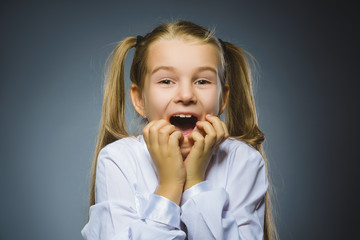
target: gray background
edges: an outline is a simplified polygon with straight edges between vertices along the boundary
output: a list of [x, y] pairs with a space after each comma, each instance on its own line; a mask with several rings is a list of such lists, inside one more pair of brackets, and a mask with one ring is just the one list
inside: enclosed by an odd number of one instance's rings
[[[255, 89], [260, 125], [267, 137], [265, 145], [271, 168], [271, 174], [277, 194], [277, 222], [281, 239], [359, 239], [359, 193], [358, 180], [359, 156], [357, 152], [359, 131], [357, 123], [358, 108], [357, 92], [359, 57], [357, 15], [355, 8], [344, 1], [336, 4], [307, 3], [303, 1], [277, 3], [240, 1], [145, 1], [100, 3], [87, 1], [62, 3], [12, 1], [7, 3], [3, 1], [0, 6], [0, 135], [0, 182], [0, 239], [81, 239], [80, 231], [87, 221], [90, 167], [100, 116], [102, 97], [102, 85], [105, 60], [116, 42], [127, 36], [143, 35], [162, 22], [173, 19], [186, 19], [207, 27], [216, 27], [217, 36], [243, 47], [252, 53], [258, 60], [260, 67]], [[132, 111], [129, 107], [128, 114], [131, 121]]]

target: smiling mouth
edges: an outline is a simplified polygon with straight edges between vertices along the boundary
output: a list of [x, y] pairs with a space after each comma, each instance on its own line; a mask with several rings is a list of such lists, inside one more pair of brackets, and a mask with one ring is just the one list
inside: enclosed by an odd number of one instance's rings
[[196, 127], [197, 117], [191, 115], [183, 114], [177, 114], [179, 115], [175, 115], [170, 118], [170, 123], [176, 127], [176, 129], [181, 131], [184, 137], [189, 135], [194, 129]]

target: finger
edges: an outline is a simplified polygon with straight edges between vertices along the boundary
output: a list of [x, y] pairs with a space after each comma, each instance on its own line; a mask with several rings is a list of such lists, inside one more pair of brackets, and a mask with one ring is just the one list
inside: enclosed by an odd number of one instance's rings
[[195, 128], [197, 132], [199, 132], [204, 138], [206, 135], [206, 133], [203, 127], [203, 124], [202, 123], [207, 121], [199, 121], [197, 122], [196, 123], [196, 128]]
[[174, 132], [175, 130], [175, 126], [168, 123], [159, 129], [158, 135], [158, 139], [160, 147], [162, 146], [166, 147], [168, 146], [169, 138], [170, 134]]
[[162, 119], [161, 120], [157, 120], [149, 129], [149, 141], [152, 148], [154, 148], [158, 149], [159, 145], [159, 138], [158, 133], [159, 135], [159, 129], [160, 129], [168, 123], [166, 120]]
[[199, 148], [200, 151], [203, 151], [205, 144], [205, 139], [203, 135], [197, 131], [193, 131], [195, 132], [192, 132], [190, 136], [191, 136], [191, 137], [194, 142], [194, 147]]
[[183, 137], [182, 133], [180, 132], [182, 131], [174, 131], [170, 134], [169, 139], [169, 148], [174, 149], [180, 149], [179, 142], [180, 144], [180, 141]]
[[227, 139], [229, 137], [229, 133], [225, 123], [221, 121], [222, 124], [224, 129], [225, 135], [224, 134], [224, 139]]
[[207, 115], [206, 118], [213, 126], [216, 132], [216, 143], [221, 143], [224, 139], [225, 134], [224, 125], [223, 125], [221, 120], [216, 116]]
[[156, 121], [152, 121], [150, 122], [144, 127], [142, 131], [144, 138], [145, 141], [148, 147], [149, 147], [150, 139], [149, 140], [150, 136], [150, 135], [149, 131], [152, 126], [156, 123]]
[[207, 121], [199, 121], [201, 122], [197, 122], [197, 127], [204, 130], [206, 134], [205, 137], [205, 144], [209, 146], [207, 147], [211, 147], [216, 141], [216, 132], [211, 123]]

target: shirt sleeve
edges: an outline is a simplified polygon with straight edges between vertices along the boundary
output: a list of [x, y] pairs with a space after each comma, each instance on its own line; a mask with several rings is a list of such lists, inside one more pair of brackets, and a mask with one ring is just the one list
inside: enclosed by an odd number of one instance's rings
[[[148, 198], [138, 196], [134, 190], [134, 182], [135, 174], [128, 170], [132, 166], [119, 166], [120, 164], [114, 161], [110, 154], [106, 151], [102, 150], [99, 155], [97, 165], [95, 189], [96, 204], [90, 207], [89, 220], [81, 232], [84, 239], [93, 240], [101, 240], [144, 239], [185, 239], [185, 233], [180, 230], [180, 207], [173, 202], [161, 196], [152, 193]], [[121, 163], [131, 159], [126, 159], [126, 152]]]
[[232, 156], [233, 160], [230, 166], [228, 166], [227, 178], [227, 184], [225, 188], [224, 187], [213, 189], [209, 182], [205, 181], [194, 186], [184, 192], [181, 205], [182, 212], [181, 219], [187, 229], [187, 239], [263, 239], [264, 215], [265, 205], [264, 200], [268, 185], [265, 166], [260, 153], [253, 151], [249, 156], [245, 157], [243, 152], [236, 150]]

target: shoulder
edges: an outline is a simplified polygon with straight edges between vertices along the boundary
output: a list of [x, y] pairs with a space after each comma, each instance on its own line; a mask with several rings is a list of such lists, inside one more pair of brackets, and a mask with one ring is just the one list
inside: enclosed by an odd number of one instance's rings
[[224, 141], [214, 153], [207, 172], [207, 179], [213, 187], [224, 187], [230, 195], [239, 191], [239, 184], [241, 183], [242, 189], [246, 188], [250, 189], [254, 182], [261, 178], [261, 184], [260, 188], [266, 187], [266, 169], [265, 162], [260, 152], [243, 141], [233, 138], [229, 138]]
[[260, 152], [250, 145], [240, 140], [233, 138], [228, 138], [219, 146], [219, 150], [217, 151], [224, 151], [228, 153], [229, 154], [233, 154], [235, 153], [244, 155], [249, 156], [261, 156]]
[[252, 164], [256, 165], [261, 168], [264, 164], [264, 160], [260, 152], [248, 144], [240, 140], [233, 138], [228, 138], [221, 144], [216, 152], [217, 158], [221, 158], [223, 160], [227, 159], [229, 165], [230, 164]]
[[125, 164], [126, 165], [130, 165], [134, 164], [134, 161], [138, 161], [139, 159], [146, 158], [148, 152], [145, 144], [141, 136], [132, 136], [130, 137], [122, 138], [107, 145], [99, 152], [98, 159], [98, 165], [104, 162], [110, 161], [114, 163], [120, 167]]
[[136, 136], [132, 136], [124, 138], [115, 141], [107, 145], [100, 151], [99, 155], [102, 154], [111, 154], [109, 155], [116, 154], [123, 154], [132, 153], [137, 150], [138, 151], [143, 147], [143, 143], [141, 137], [142, 136], [134, 137]]

